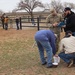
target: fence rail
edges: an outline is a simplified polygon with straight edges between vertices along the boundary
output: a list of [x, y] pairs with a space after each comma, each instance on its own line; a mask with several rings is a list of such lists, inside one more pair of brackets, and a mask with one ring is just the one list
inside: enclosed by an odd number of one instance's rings
[[[37, 27], [37, 30], [40, 30], [40, 28], [48, 28], [48, 26], [40, 26], [40, 23], [46, 23], [46, 18], [38, 18], [40, 17], [34, 18], [35, 19], [31, 20], [33, 18], [21, 18], [20, 16], [20, 29], [22, 29], [22, 27]], [[32, 23], [34, 20], [34, 23], [37, 23], [37, 26], [33, 25], [35, 26], [22, 25], [24, 23]], [[25, 22], [25, 20], [26, 20], [26, 21]]]

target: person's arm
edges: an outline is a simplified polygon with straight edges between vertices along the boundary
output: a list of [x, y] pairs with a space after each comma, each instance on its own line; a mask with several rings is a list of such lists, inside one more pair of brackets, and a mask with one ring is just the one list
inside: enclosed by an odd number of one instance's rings
[[55, 27], [59, 24], [56, 22], [52, 24], [53, 26], [54, 27]]
[[50, 16], [51, 15], [47, 16], [46, 21], [47, 24], [50, 23]]
[[46, 24], [49, 28], [54, 26], [52, 24], [51, 22], [51, 18], [50, 15], [48, 16], [47, 16], [46, 20]]
[[61, 23], [58, 23], [57, 27], [61, 27], [65, 25], [65, 23], [63, 22], [59, 22]]
[[63, 40], [61, 40], [59, 44], [59, 49], [57, 53], [55, 54], [59, 54], [59, 53], [64, 51], [64, 47]]
[[52, 36], [51, 39], [50, 43], [52, 47], [53, 55], [57, 54], [56, 53], [56, 49], [55, 38], [56, 37]]
[[67, 19], [66, 26], [70, 28], [71, 27], [74, 25], [75, 27], [75, 15], [73, 16], [72, 16]]

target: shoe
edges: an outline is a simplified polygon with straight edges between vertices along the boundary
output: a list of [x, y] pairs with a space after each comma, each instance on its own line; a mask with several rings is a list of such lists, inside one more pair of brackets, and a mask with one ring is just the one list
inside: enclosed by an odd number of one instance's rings
[[75, 59], [73, 59], [73, 64], [75, 64]]
[[57, 65], [53, 65], [52, 68], [57, 68], [59, 66]]
[[50, 66], [46, 66], [46, 68], [55, 68], [59, 65], [52, 65]]
[[47, 64], [46, 68], [52, 68], [53, 65], [49, 66]]
[[71, 59], [67, 66], [68, 67], [70, 68], [73, 64], [73, 60]]
[[48, 63], [46, 62], [41, 65], [46, 65]]

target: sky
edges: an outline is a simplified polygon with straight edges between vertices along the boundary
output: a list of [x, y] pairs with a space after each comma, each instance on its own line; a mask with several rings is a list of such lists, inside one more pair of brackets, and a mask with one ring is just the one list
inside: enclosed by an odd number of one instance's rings
[[[16, 9], [17, 5], [20, 1], [21, 0], [0, 0], [0, 10], [1, 10], [5, 12], [11, 12], [15, 7]], [[65, 0], [67, 1], [63, 0], [59, 0], [62, 2], [68, 2], [75, 3], [75, 0]], [[44, 3], [50, 3], [51, 0], [38, 0], [41, 1]]]

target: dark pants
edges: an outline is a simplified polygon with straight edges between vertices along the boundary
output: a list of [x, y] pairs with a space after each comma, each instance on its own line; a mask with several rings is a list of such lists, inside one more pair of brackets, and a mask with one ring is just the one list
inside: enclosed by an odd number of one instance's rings
[[19, 23], [16, 23], [17, 29], [18, 31], [19, 29]]
[[4, 30], [4, 21], [2, 21], [2, 26]]
[[8, 23], [5, 23], [5, 30], [8, 30]]

